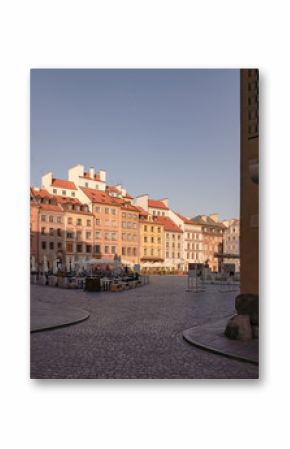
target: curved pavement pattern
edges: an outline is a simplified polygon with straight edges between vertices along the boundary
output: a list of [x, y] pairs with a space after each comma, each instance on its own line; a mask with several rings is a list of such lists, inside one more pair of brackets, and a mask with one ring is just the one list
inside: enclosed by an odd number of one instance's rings
[[61, 305], [45, 303], [38, 300], [33, 300], [31, 308], [31, 315], [30, 324], [31, 332], [38, 332], [53, 329], [60, 327], [64, 327], [69, 325], [78, 323], [85, 320], [89, 317], [89, 313], [87, 311], [77, 308], [70, 307], [69, 305]]
[[187, 287], [187, 277], [170, 276], [150, 277], [150, 284], [139, 288], [117, 293], [110, 292], [90, 293], [77, 290], [68, 290], [31, 285], [32, 305], [35, 298], [46, 304], [55, 305], [59, 308], [73, 307], [88, 311], [90, 318], [80, 323], [66, 327], [31, 334], [31, 378], [71, 378], [126, 379], [130, 378], [149, 379], [258, 379], [258, 367], [252, 364], [231, 359], [196, 348], [184, 340], [183, 331], [192, 327], [218, 320], [234, 313], [234, 302], [235, 292], [221, 292], [217, 286], [207, 286], [205, 292], [195, 294], [185, 291]]

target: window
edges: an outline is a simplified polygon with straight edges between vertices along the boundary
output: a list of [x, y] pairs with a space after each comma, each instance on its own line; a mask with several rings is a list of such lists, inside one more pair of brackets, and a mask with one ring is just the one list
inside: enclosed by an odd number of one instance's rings
[[82, 220], [81, 219], [77, 219], [77, 226], [81, 226], [82, 224]]
[[151, 232], [154, 232], [154, 228], [155, 227], [151, 226]]
[[72, 217], [68, 217], [67, 222], [68, 224], [72, 224]]
[[113, 227], [117, 227], [117, 223], [116, 220], [112, 220], [111, 224]]
[[100, 208], [98, 205], [95, 209], [96, 214], [97, 213], [100, 213]]
[[96, 219], [96, 225], [100, 225], [100, 219]]
[[53, 194], [57, 194], [57, 189], [53, 189]]
[[86, 253], [91, 253], [92, 251], [92, 246], [90, 245], [86, 245]]
[[97, 237], [95, 237], [97, 241], [98, 240], [100, 239], [100, 232], [96, 232], [95, 236]]
[[131, 256], [131, 250], [130, 246], [127, 250], [127, 255], [130, 256]]
[[135, 240], [136, 242], [137, 238], [136, 234], [133, 234], [132, 239], [134, 242]]
[[45, 229], [47, 228], [43, 227], [41, 229], [41, 234], [44, 235], [45, 233]]
[[51, 228], [49, 230], [49, 235], [52, 236], [54, 235], [54, 230], [55, 229]]
[[46, 242], [44, 241], [43, 240], [41, 246], [44, 251], [46, 248]]
[[109, 226], [110, 225], [110, 221], [107, 219], [106, 219], [104, 224], [106, 225], [104, 226]]
[[117, 235], [114, 231], [111, 235], [111, 240], [116, 241], [117, 239]]
[[154, 249], [152, 247], [151, 252], [151, 256], [154, 256]]
[[86, 232], [86, 238], [87, 240], [91, 239], [91, 232]]
[[147, 232], [147, 225], [145, 225], [144, 228], [144, 232]]
[[104, 249], [105, 254], [109, 254], [109, 246], [105, 246]]
[[154, 237], [151, 237], [151, 243], [154, 243]]
[[126, 234], [124, 233], [122, 233], [122, 240], [125, 241], [126, 239]]
[[125, 256], [126, 254], [126, 248], [124, 247], [122, 247], [122, 255]]
[[82, 252], [82, 244], [77, 244], [77, 252], [80, 253]]
[[72, 253], [73, 251], [73, 244], [71, 242], [67, 242], [66, 246], [66, 250], [67, 252]]
[[74, 197], [75, 197], [75, 192], [71, 192], [71, 196]]
[[158, 227], [158, 233], [162, 232], [161, 231], [161, 229], [162, 228]]
[[86, 222], [88, 227], [92, 226], [91, 225], [91, 220], [87, 220], [87, 222]]
[[122, 221], [122, 228], [126, 228], [126, 222]]
[[111, 211], [112, 215], [116, 215], [116, 209], [112, 208], [114, 209], [111, 209]]
[[62, 192], [62, 195], [66, 196], [64, 195], [66, 195], [66, 191], [64, 189]]
[[128, 241], [132, 241], [132, 235], [131, 234], [127, 234], [127, 239]]
[[147, 243], [147, 237], [145, 235], [144, 240], [144, 242]]
[[167, 239], [169, 239], [169, 233], [167, 233], [166, 236]]
[[67, 237], [68, 239], [72, 239], [73, 237], [73, 233], [71, 232], [67, 232]]
[[109, 240], [109, 233], [107, 232], [105, 232], [104, 237], [105, 240]]
[[105, 207], [105, 214], [109, 214], [109, 208], [107, 207]]
[[[158, 242], [160, 245], [161, 241], [161, 238], [159, 236], [158, 238]], [[174, 244], [173, 245], [174, 247]]]
[[49, 245], [49, 249], [52, 250], [54, 249], [54, 242], [50, 242]]
[[53, 221], [53, 216], [49, 216], [49, 222], [52, 223], [53, 223], [54, 219]]
[[148, 249], [144, 248], [144, 253], [145, 257], [147, 254], [147, 250]]
[[132, 224], [134, 223], [128, 222], [127, 223], [127, 228], [132, 228]]
[[111, 246], [111, 253], [114, 254], [116, 253], [116, 246]]
[[61, 216], [57, 216], [57, 223], [62, 223], [62, 217]]
[[126, 213], [124, 212], [122, 212], [122, 218], [126, 218]]
[[60, 242], [57, 243], [57, 248], [60, 249], [62, 249], [62, 243]]
[[81, 231], [77, 231], [76, 235], [77, 239], [77, 240], [81, 240], [82, 236], [82, 232]]
[[96, 254], [100, 254], [101, 252], [101, 250], [100, 245], [95, 245], [95, 252]]
[[89, 187], [89, 183], [87, 182], [85, 182], [85, 187], [88, 188]]

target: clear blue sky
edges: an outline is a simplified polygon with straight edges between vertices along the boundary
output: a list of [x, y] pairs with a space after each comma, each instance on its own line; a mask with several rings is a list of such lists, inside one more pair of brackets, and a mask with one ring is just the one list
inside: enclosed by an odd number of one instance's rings
[[67, 178], [67, 169], [78, 163], [107, 170], [107, 179], [110, 184], [122, 183], [132, 196], [147, 192], [152, 198], [169, 198], [171, 208], [189, 216], [218, 212], [221, 218], [238, 217], [239, 211], [239, 70], [231, 70], [40, 70], [31, 70], [31, 184], [39, 187], [41, 175], [52, 170], [54, 177]]

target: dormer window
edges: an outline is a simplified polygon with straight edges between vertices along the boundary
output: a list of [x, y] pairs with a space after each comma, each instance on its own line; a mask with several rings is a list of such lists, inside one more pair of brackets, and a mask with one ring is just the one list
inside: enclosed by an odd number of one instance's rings
[[57, 189], [53, 189], [53, 194], [57, 194]]
[[87, 182], [85, 182], [85, 187], [88, 188], [89, 187], [89, 183]]
[[75, 192], [71, 192], [71, 196], [74, 197], [75, 197]]
[[66, 191], [64, 190], [62, 190], [62, 195], [66, 196], [64, 195], [66, 195]]

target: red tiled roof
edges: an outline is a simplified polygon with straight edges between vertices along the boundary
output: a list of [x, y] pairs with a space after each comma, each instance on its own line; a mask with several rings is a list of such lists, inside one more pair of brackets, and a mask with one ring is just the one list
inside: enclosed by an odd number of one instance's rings
[[179, 228], [177, 224], [176, 224], [168, 217], [158, 216], [157, 221], [159, 223], [164, 225], [164, 227], [165, 231], [182, 233], [183, 231]]
[[125, 198], [132, 199], [134, 198], [129, 194], [127, 192]]
[[30, 188], [32, 189], [30, 189], [33, 196], [37, 196], [43, 198], [50, 198], [54, 197], [45, 189], [42, 189], [42, 188], [38, 190], [33, 187]]
[[194, 225], [195, 223], [190, 219], [176, 212], [175, 213], [185, 224], [189, 224]]
[[107, 192], [99, 190], [97, 190], [81, 187], [82, 190], [93, 203], [105, 204], [118, 206], [119, 205], [123, 205], [124, 201], [123, 199], [119, 198], [111, 197]]
[[63, 212], [63, 210], [60, 206], [56, 205], [48, 204], [40, 204], [40, 209], [41, 209], [54, 212]]
[[72, 182], [67, 180], [63, 180], [54, 178], [52, 180], [52, 186], [62, 188], [73, 190], [77, 190], [75, 184]]
[[53, 195], [53, 199], [54, 197], [58, 203], [65, 204], [69, 203], [72, 204], [81, 204], [81, 203], [78, 198], [69, 197], [58, 195]]
[[113, 186], [106, 186], [106, 189], [107, 191], [119, 194], [121, 194], [121, 192], [117, 187]]
[[158, 200], [149, 199], [148, 202], [148, 206], [152, 208], [156, 208], [161, 209], [168, 210], [168, 208], [162, 201]]
[[124, 205], [120, 208], [123, 210], [127, 210], [139, 213], [139, 209], [135, 206], [130, 204], [125, 204], [127, 205]]

